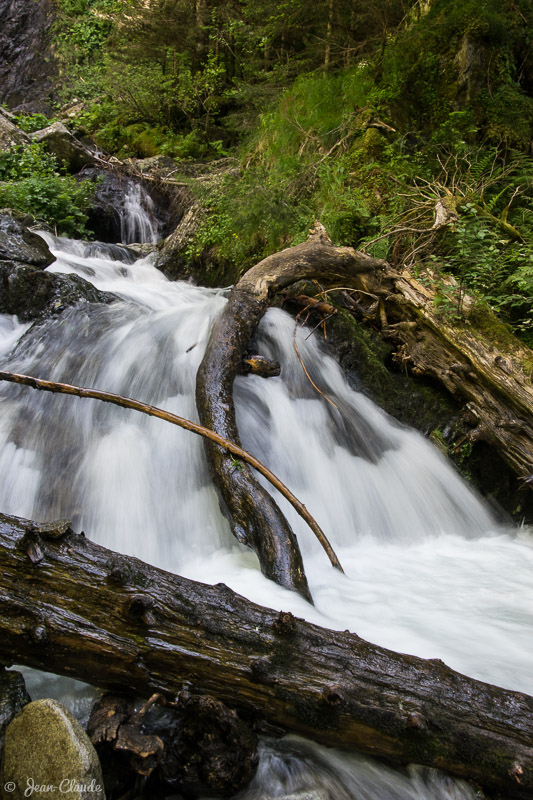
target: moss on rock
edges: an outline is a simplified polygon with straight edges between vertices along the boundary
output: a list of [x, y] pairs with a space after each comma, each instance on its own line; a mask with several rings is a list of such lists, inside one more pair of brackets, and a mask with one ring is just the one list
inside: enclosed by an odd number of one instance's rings
[[10, 784], [15, 787], [9, 796], [15, 800], [23, 800], [29, 788], [33, 787], [31, 797], [44, 798], [62, 797], [68, 800], [105, 800], [101, 768], [96, 752], [83, 728], [67, 709], [55, 700], [43, 699], [28, 704], [12, 721], [6, 729], [4, 755], [1, 780], [4, 786]]

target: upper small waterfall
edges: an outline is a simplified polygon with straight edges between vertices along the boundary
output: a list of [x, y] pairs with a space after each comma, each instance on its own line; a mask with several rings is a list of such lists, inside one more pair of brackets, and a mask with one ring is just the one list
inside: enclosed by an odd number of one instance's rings
[[119, 210], [121, 225], [121, 240], [123, 244], [140, 243], [152, 243], [158, 240], [158, 226], [154, 210], [154, 203], [140, 183], [129, 182], [125, 191], [122, 205]]

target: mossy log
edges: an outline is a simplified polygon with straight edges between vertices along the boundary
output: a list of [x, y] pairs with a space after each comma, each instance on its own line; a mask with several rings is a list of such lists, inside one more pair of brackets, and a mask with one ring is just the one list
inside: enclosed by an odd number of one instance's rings
[[[233, 397], [233, 385], [258, 324], [277, 291], [303, 279], [317, 279], [330, 285], [344, 285], [358, 274], [372, 272], [384, 264], [348, 247], [334, 247], [323, 226], [317, 223], [306, 242], [269, 256], [244, 274], [232, 290], [227, 304], [212, 329], [205, 354], [197, 375], [196, 402], [201, 424], [228, 439], [239, 444]], [[206, 448], [214, 480], [223, 500], [235, 537], [257, 553], [263, 573], [269, 578], [311, 600], [297, 539], [278, 506], [266, 490], [258, 483], [250, 469], [245, 464], [238, 470], [231, 455], [218, 446], [209, 443]]]
[[356, 276], [355, 285], [359, 291], [354, 294], [359, 310], [355, 315], [379, 328], [383, 337], [394, 344], [394, 358], [396, 362], [416, 375], [427, 377], [438, 382], [459, 402], [472, 429], [468, 437], [472, 442], [482, 440], [495, 449], [525, 487], [533, 489], [533, 352], [515, 337], [490, 309], [475, 304], [451, 278], [437, 286], [423, 283], [408, 272], [398, 272], [388, 265], [377, 275]]
[[[264, 723], [303, 735], [323, 744], [361, 751], [400, 764], [412, 762], [440, 768], [509, 797], [533, 798], [533, 698], [474, 680], [453, 671], [440, 661], [399, 654], [367, 642], [352, 633], [327, 630], [286, 613], [265, 609], [239, 596], [223, 584], [210, 586], [191, 581], [113, 552], [69, 531], [58, 537], [54, 526], [42, 527], [14, 517], [0, 516], [0, 662], [22, 664], [84, 680], [114, 692], [133, 692], [146, 697], [156, 692], [173, 701], [184, 687], [189, 695], [208, 695], [235, 709], [247, 722]], [[36, 561], [30, 556], [37, 546], [43, 556]]]

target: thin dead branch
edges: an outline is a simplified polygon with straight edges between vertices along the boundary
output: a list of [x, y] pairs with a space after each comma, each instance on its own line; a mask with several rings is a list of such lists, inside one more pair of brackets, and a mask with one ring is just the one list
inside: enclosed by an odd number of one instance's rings
[[149, 415], [161, 419], [212, 441], [251, 466], [266, 478], [288, 501], [309, 526], [324, 549], [332, 565], [343, 572], [340, 562], [326, 536], [318, 524], [308, 511], [304, 504], [298, 500], [279, 478], [257, 459], [245, 450], [205, 427], [159, 408], [127, 397], [89, 388], [44, 380], [22, 374], [0, 371], [0, 380], [27, 386], [39, 390], [76, 396], [82, 398], [96, 399]]

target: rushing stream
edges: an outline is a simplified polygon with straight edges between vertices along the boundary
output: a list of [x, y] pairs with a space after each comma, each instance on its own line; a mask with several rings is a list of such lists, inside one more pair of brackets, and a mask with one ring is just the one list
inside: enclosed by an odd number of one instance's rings
[[[533, 546], [529, 532], [498, 529], [488, 509], [424, 437], [396, 423], [364, 396], [349, 387], [334, 360], [322, 350], [318, 334], [298, 329], [298, 347], [314, 382], [337, 404], [337, 411], [317, 394], [304, 374], [293, 348], [294, 320], [280, 310], [269, 310], [261, 326], [255, 350], [282, 363], [281, 378], [240, 377], [235, 392], [241, 442], [279, 475], [322, 525], [344, 565], [346, 576], [334, 571], [304, 524], [282, 498], [278, 501], [299, 536], [315, 607], [268, 581], [259, 572], [256, 557], [233, 540], [209, 477], [201, 439], [167, 423], [95, 401], [38, 393], [24, 387], [1, 387], [0, 448], [0, 508], [3, 512], [36, 519], [69, 518], [94, 541], [203, 582], [222, 582], [263, 605], [287, 610], [329, 628], [349, 629], [374, 642], [396, 650], [444, 660], [451, 667], [479, 679], [533, 694]], [[127, 395], [196, 420], [193, 385], [211, 323], [225, 303], [226, 292], [170, 282], [145, 259], [135, 261], [125, 248], [54, 239], [43, 233], [57, 259], [50, 271], [73, 272], [123, 299], [110, 305], [81, 304], [34, 328], [0, 315], [0, 355], [3, 368]], [[438, 800], [475, 796], [467, 786], [422, 769], [400, 774], [361, 758], [349, 758], [291, 737], [279, 743], [265, 742], [258, 774], [242, 798], [264, 800], [316, 789], [315, 800]]]

